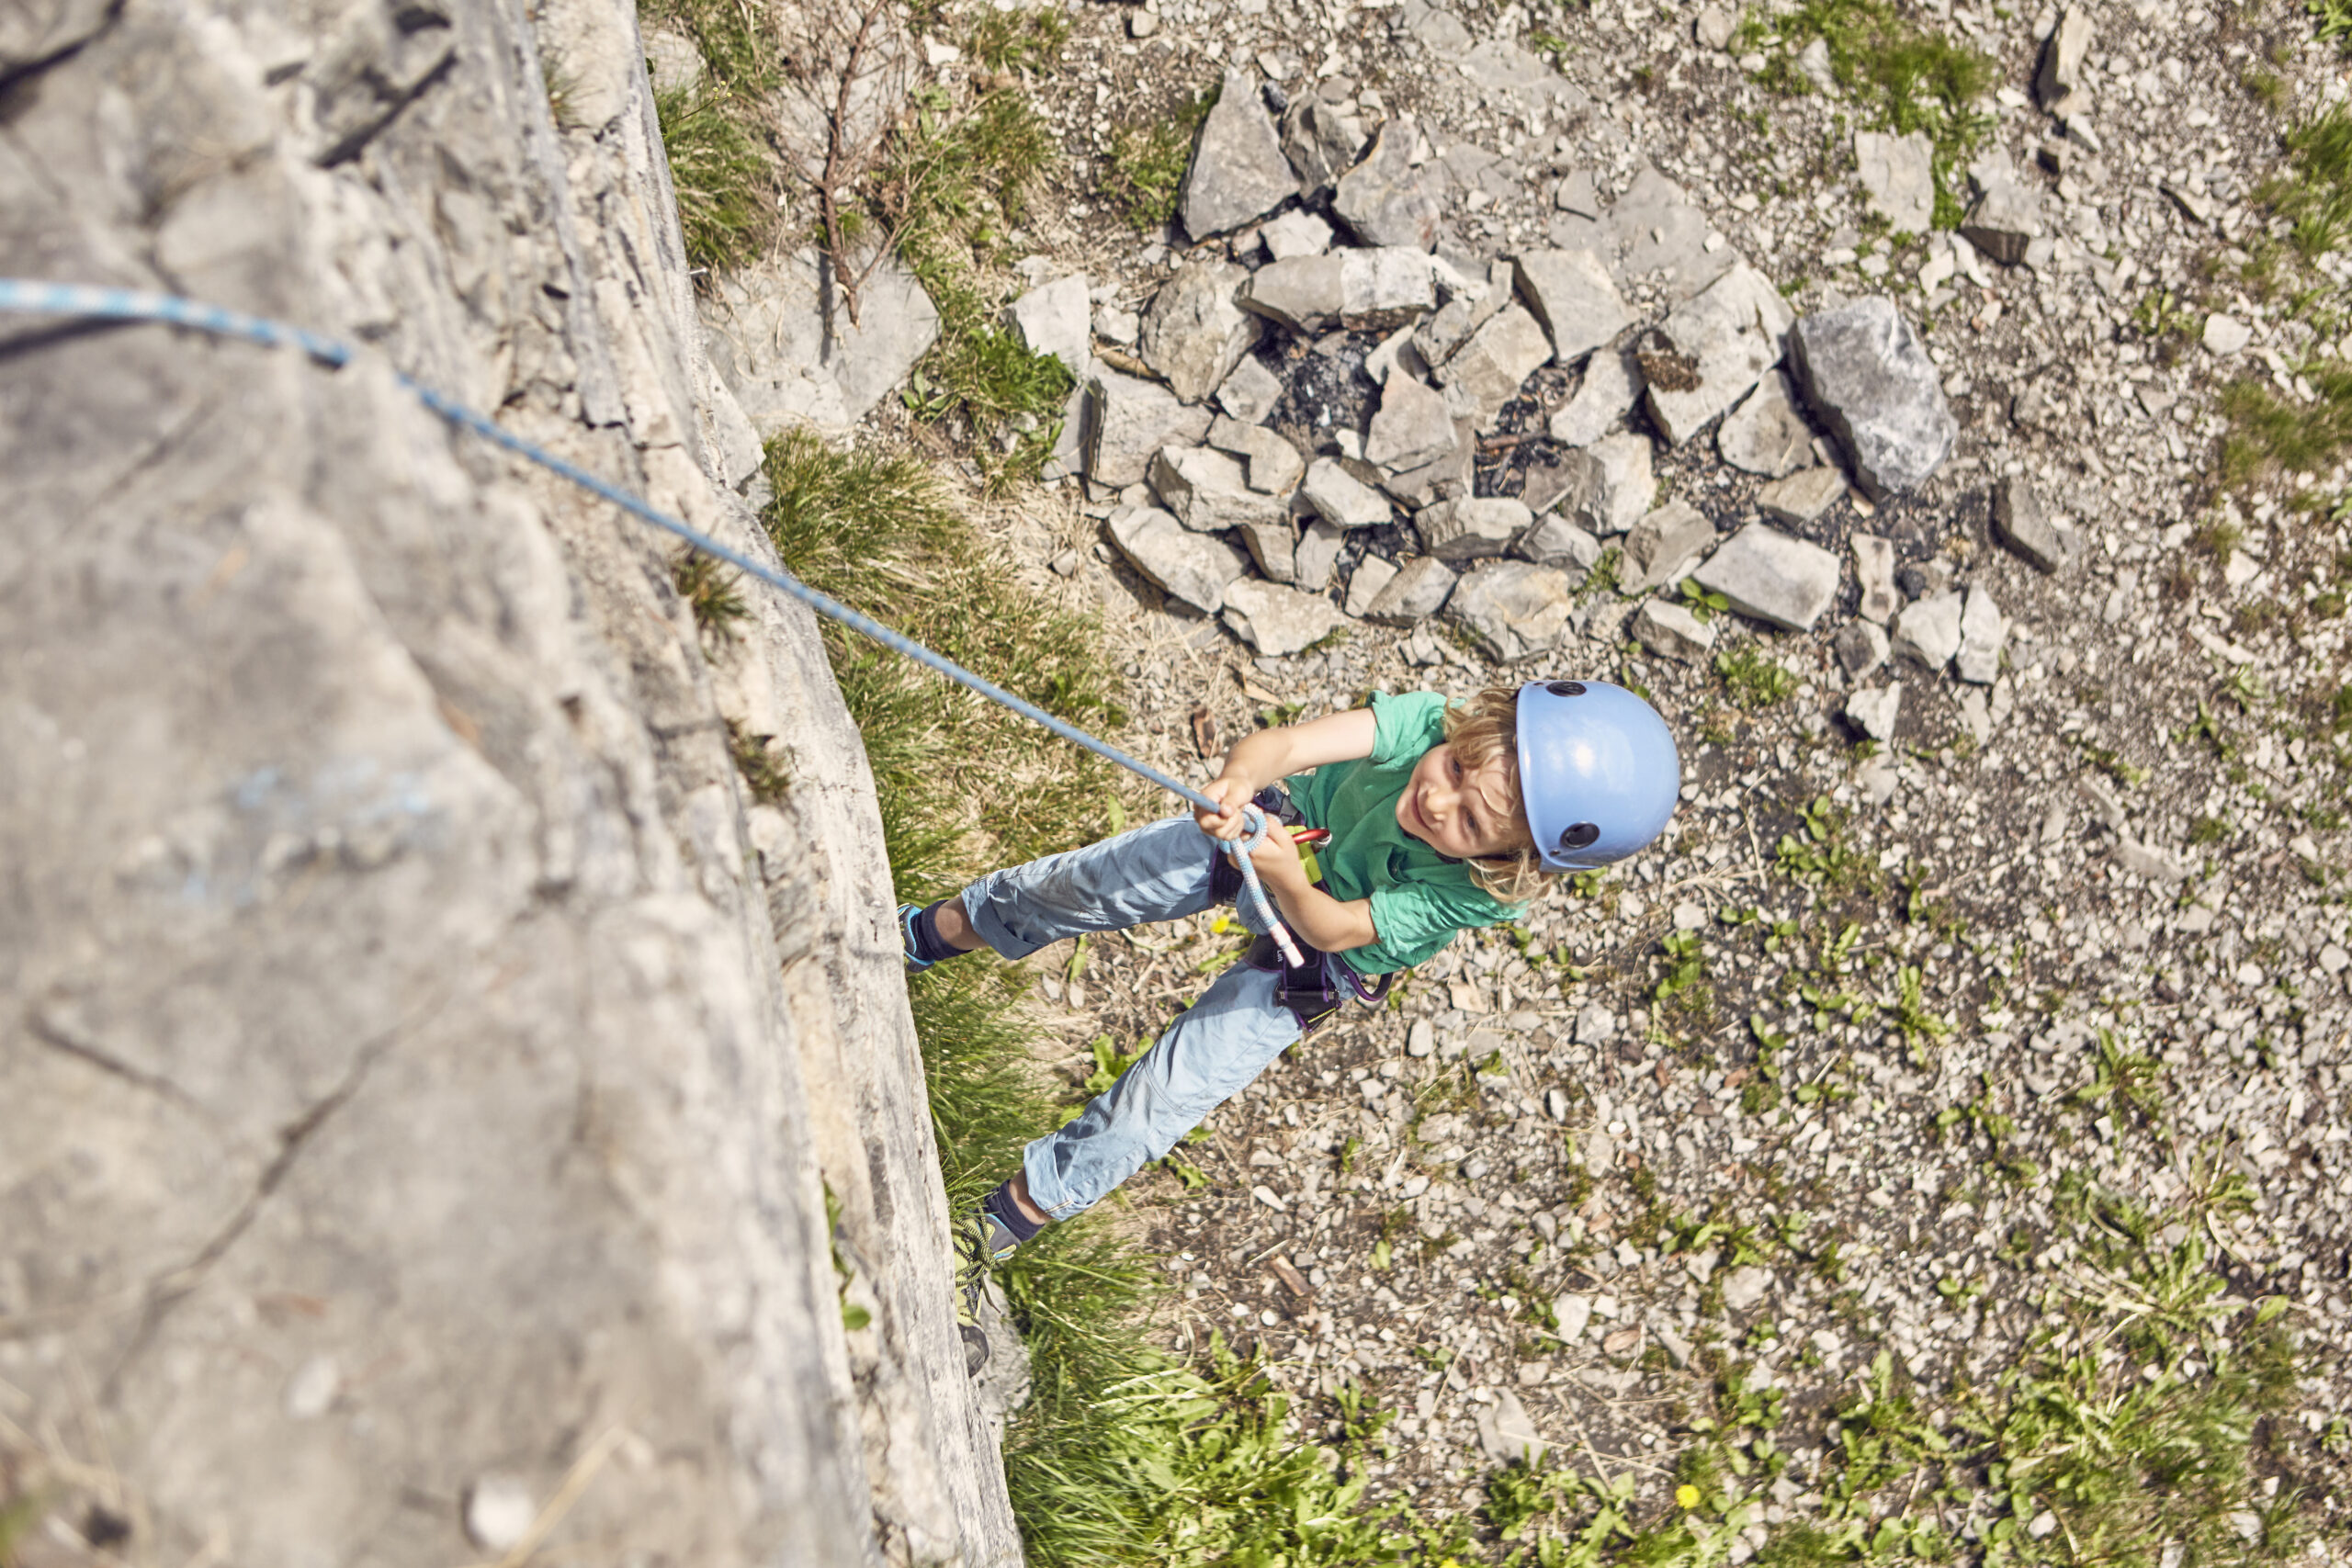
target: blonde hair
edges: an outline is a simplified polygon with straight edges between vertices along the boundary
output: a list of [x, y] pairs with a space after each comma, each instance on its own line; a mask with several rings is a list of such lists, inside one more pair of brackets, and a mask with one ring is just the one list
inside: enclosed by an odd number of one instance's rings
[[[1444, 713], [1445, 737], [1465, 771], [1477, 769], [1496, 758], [1503, 759], [1512, 812], [1523, 832], [1527, 827], [1518, 768], [1516, 722], [1518, 686], [1510, 685], [1484, 688], [1464, 703], [1449, 704]], [[1484, 891], [1504, 903], [1525, 904], [1550, 886], [1532, 838], [1528, 845], [1507, 854], [1465, 861], [1475, 883]]]

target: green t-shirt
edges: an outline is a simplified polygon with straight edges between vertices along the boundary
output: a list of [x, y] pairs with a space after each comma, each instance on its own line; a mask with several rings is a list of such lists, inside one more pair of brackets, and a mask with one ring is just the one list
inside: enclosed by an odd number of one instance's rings
[[1316, 852], [1327, 889], [1341, 902], [1369, 897], [1376, 935], [1374, 942], [1341, 954], [1357, 974], [1375, 976], [1419, 964], [1440, 951], [1457, 931], [1510, 919], [1518, 911], [1480, 889], [1462, 863], [1451, 861], [1399, 827], [1395, 815], [1398, 798], [1423, 754], [1444, 740], [1445, 697], [1436, 693], [1416, 693], [1396, 696], [1374, 693], [1369, 702], [1376, 724], [1374, 750], [1366, 759], [1330, 764], [1284, 781], [1307, 826], [1330, 829], [1331, 840]]

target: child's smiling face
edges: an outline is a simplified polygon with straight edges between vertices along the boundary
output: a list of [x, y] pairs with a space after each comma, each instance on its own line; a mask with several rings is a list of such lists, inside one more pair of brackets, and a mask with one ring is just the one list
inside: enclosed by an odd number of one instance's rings
[[1449, 742], [1430, 749], [1416, 766], [1396, 807], [1396, 822], [1407, 832], [1453, 859], [1464, 859], [1502, 854], [1532, 847], [1532, 839], [1521, 818], [1512, 759], [1498, 754], [1476, 768], [1465, 768]]

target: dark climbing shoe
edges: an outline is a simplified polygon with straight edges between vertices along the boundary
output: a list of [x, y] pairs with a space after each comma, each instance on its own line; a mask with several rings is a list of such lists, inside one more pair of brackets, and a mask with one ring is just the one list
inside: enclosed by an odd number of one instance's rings
[[965, 1350], [967, 1376], [977, 1376], [989, 1359], [989, 1344], [979, 1315], [989, 1269], [1011, 1247], [1010, 1236], [983, 1211], [975, 1208], [956, 1224], [955, 1282], [957, 1322]]
[[922, 958], [920, 953], [915, 924], [925, 907], [912, 902], [898, 906], [898, 917], [901, 931], [905, 972], [910, 975], [927, 970], [934, 961]]

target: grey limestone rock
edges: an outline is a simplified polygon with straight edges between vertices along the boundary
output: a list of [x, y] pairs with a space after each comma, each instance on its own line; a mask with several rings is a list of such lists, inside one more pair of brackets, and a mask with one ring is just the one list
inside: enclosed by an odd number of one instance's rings
[[1279, 401], [1283, 389], [1281, 380], [1254, 356], [1245, 355], [1219, 386], [1215, 398], [1217, 405], [1227, 415], [1246, 424], [1261, 423]]
[[1608, 343], [1634, 320], [1606, 265], [1591, 250], [1542, 250], [1522, 254], [1515, 259], [1520, 293], [1551, 338], [1553, 355], [1558, 363], [1568, 367]]
[[1227, 70], [1218, 99], [1204, 120], [1185, 176], [1179, 214], [1186, 232], [1197, 241], [1229, 232], [1268, 214], [1298, 193], [1298, 179], [1283, 150], [1278, 131], [1250, 73]]
[[1387, 121], [1377, 131], [1371, 152], [1354, 168], [1339, 178], [1332, 210], [1365, 246], [1406, 246], [1426, 252], [1436, 246], [1442, 225], [1441, 187], [1432, 172], [1415, 167], [1410, 161], [1419, 131], [1410, 117], [1399, 117]]
[[2080, 547], [2071, 526], [2052, 521], [2032, 482], [2022, 477], [2007, 477], [1996, 482], [1992, 492], [1991, 517], [1993, 531], [2001, 541], [2044, 573], [2058, 573], [2073, 562]]
[[1247, 579], [1234, 582], [1226, 592], [1223, 616], [1227, 626], [1261, 655], [1278, 658], [1298, 653], [1345, 624], [1346, 618], [1339, 608], [1322, 595]]
[[1362, 557], [1351, 574], [1344, 601], [1345, 613], [1356, 618], [1366, 618], [1385, 590], [1400, 575], [1396, 564], [1380, 556], [1367, 553]]
[[1295, 579], [1298, 536], [1296, 526], [1288, 515], [1278, 518], [1254, 518], [1238, 525], [1236, 530], [1261, 575], [1272, 582], [1292, 583]]
[[1007, 315], [1031, 355], [1054, 355], [1081, 383], [1093, 368], [1091, 344], [1091, 307], [1085, 275], [1071, 275], [1029, 290], [1012, 302]]
[[1330, 585], [1338, 559], [1348, 539], [1346, 527], [1318, 517], [1311, 520], [1298, 539], [1294, 553], [1294, 581], [1301, 590], [1320, 593]]
[[1859, 179], [1864, 190], [1866, 209], [1883, 219], [1893, 232], [1924, 236], [1931, 232], [1935, 197], [1932, 165], [1933, 142], [1924, 131], [1902, 135], [1860, 130], [1853, 135]]
[[1796, 405], [1792, 389], [1784, 372], [1776, 369], [1766, 375], [1752, 393], [1724, 418], [1717, 432], [1718, 450], [1724, 460], [1742, 469], [1777, 479], [1812, 464], [1813, 432]]
[[1734, 610], [1790, 630], [1808, 631], [1835, 597], [1839, 577], [1838, 559], [1828, 549], [1783, 535], [1762, 522], [1751, 523], [1731, 537], [1691, 574], [1702, 588], [1724, 594]]
[[1438, 377], [1449, 392], [1458, 392], [1470, 405], [1479, 424], [1489, 423], [1505, 404], [1519, 395], [1525, 378], [1554, 357], [1551, 344], [1532, 314], [1514, 303], [1496, 313], [1438, 370]]
[[1323, 519], [1340, 527], [1371, 526], [1389, 522], [1393, 512], [1386, 497], [1351, 474], [1338, 459], [1318, 457], [1307, 468], [1302, 491], [1306, 500]]
[[1451, 563], [1502, 556], [1532, 519], [1523, 503], [1511, 498], [1464, 498], [1440, 502], [1418, 513], [1414, 523], [1426, 555]]
[[1680, 186], [1652, 166], [1645, 163], [1625, 193], [1612, 205], [1602, 226], [1613, 257], [1612, 272], [1625, 284], [1654, 275], [1669, 300], [1684, 300], [1707, 288], [1742, 261], [1738, 252], [1726, 243], [1711, 252], [1706, 245], [1713, 230], [1706, 214], [1690, 201]]
[[1937, 373], [1915, 331], [1889, 298], [1871, 297], [1800, 320], [1790, 336], [1799, 382], [1809, 405], [1844, 451], [1857, 484], [1874, 501], [1911, 491], [1928, 479], [1950, 456], [1959, 433]]
[[1767, 518], [1804, 525], [1812, 524], [1847, 493], [1849, 485], [1842, 472], [1834, 467], [1819, 466], [1801, 470], [1761, 487], [1755, 501], [1758, 511]]
[[836, 431], [855, 423], [899, 383], [938, 338], [939, 315], [918, 281], [892, 257], [879, 262], [861, 289], [860, 321], [854, 323], [827, 283], [817, 254], [803, 250], [784, 253], [738, 271], [719, 274], [697, 304], [712, 363], [759, 434], [766, 438], [804, 423]]
[[1575, 582], [1563, 571], [1521, 560], [1509, 559], [1483, 563], [1463, 577], [1444, 604], [1445, 614], [1463, 626], [1488, 657], [1501, 662], [1513, 662], [1548, 652], [1556, 645], [1575, 608]]
[[1288, 526], [1289, 509], [1281, 500], [1251, 489], [1240, 462], [1215, 448], [1171, 446], [1163, 448], [1153, 457], [1148, 476], [1152, 489], [1184, 527], [1207, 534], [1251, 523], [1279, 523]]
[[1655, 366], [1648, 371], [1647, 405], [1669, 445], [1679, 446], [1745, 397], [1781, 359], [1793, 314], [1775, 287], [1760, 273], [1742, 263], [1669, 314], [1659, 329], [1679, 361], [1676, 379], [1669, 384]]
[[1363, 612], [1363, 618], [1396, 626], [1410, 626], [1442, 609], [1456, 586], [1456, 575], [1447, 564], [1428, 557], [1412, 557], [1398, 564], [1389, 581], [1380, 589]]
[[1893, 543], [1880, 536], [1857, 533], [1849, 538], [1860, 592], [1858, 613], [1867, 621], [1884, 626], [1902, 603], [1894, 581], [1894, 552]]
[[1941, 671], [1961, 647], [1962, 602], [1959, 591], [1946, 589], [1914, 601], [1899, 613], [1894, 622], [1891, 647], [1894, 656], [1912, 660], [1931, 672]]
[[1883, 742], [1890, 741], [1894, 734], [1899, 716], [1903, 686], [1898, 681], [1883, 688], [1859, 690], [1848, 696], [1844, 709], [1848, 717], [1870, 739]]
[[1700, 554], [1714, 544], [1717, 536], [1713, 523], [1684, 501], [1676, 500], [1645, 515], [1627, 534], [1623, 547], [1624, 561], [1620, 572], [1620, 590], [1627, 593], [1645, 592], [1679, 580]]
[[1303, 333], [1317, 333], [1337, 324], [1352, 330], [1385, 331], [1408, 323], [1435, 307], [1435, 292], [1428, 257], [1415, 249], [1392, 247], [1354, 248], [1276, 261], [1259, 268], [1239, 293], [1239, 303], [1248, 310]]
[[1151, 507], [1122, 507], [1114, 512], [1106, 525], [1113, 543], [1137, 571], [1165, 592], [1170, 598], [1207, 615], [1221, 610], [1227, 589], [1246, 575], [1247, 568], [1243, 556], [1220, 540], [1188, 530], [1170, 513]]
[[1207, 400], [1255, 344], [1263, 330], [1259, 317], [1240, 308], [1234, 298], [1238, 288], [1251, 276], [1235, 264], [1213, 261], [1181, 266], [1157, 294], [1143, 315], [1138, 344], [1143, 357], [1185, 403], [1198, 403]]
[[1099, 367], [1090, 386], [1086, 450], [1088, 475], [1095, 483], [1117, 489], [1141, 481], [1158, 452], [1165, 446], [1197, 443], [1204, 437], [1214, 417], [1209, 410], [1186, 405], [1160, 383]]
[[1558, 505], [1562, 516], [1602, 537], [1626, 532], [1650, 510], [1657, 490], [1652, 463], [1652, 446], [1647, 437], [1631, 432], [1606, 437], [1567, 459], [1581, 468], [1581, 479]]
[[1644, 390], [1638, 363], [1632, 351], [1594, 352], [1587, 358], [1584, 374], [1576, 392], [1550, 418], [1546, 431], [1554, 441], [1571, 447], [1586, 446], [1601, 438], [1631, 410]]
[[1713, 649], [1717, 631], [1713, 622], [1700, 622], [1688, 607], [1667, 601], [1654, 599], [1645, 602], [1628, 625], [1631, 635], [1652, 653], [1687, 662], [1696, 662]]
[[1330, 189], [1340, 175], [1354, 165], [1366, 141], [1363, 122], [1311, 93], [1295, 100], [1281, 122], [1281, 144], [1295, 173], [1301, 192], [1311, 197]]
[[1372, 416], [1365, 440], [1364, 459], [1389, 474], [1396, 476], [1454, 453], [1459, 444], [1453, 419], [1440, 393], [1414, 378], [1393, 374], [1383, 389], [1378, 407]]
[[2055, 105], [2081, 85], [2085, 62], [2096, 27], [2085, 6], [2079, 3], [2067, 6], [2044, 45], [2035, 80], [2036, 96], [2045, 108]]
[[1288, 438], [1261, 425], [1245, 423], [1220, 416], [1211, 426], [1206, 438], [1208, 445], [1247, 462], [1247, 483], [1253, 490], [1271, 496], [1284, 497], [1298, 486], [1306, 465]]
[[1281, 214], [1261, 225], [1261, 233], [1267, 251], [1276, 260], [1323, 254], [1330, 248], [1332, 231], [1329, 223], [1314, 214], [1304, 210], [1291, 210]]
[[[1436, 501], [1472, 494], [1476, 450], [1475, 423], [1467, 419], [1453, 419], [1453, 446], [1418, 467], [1380, 471], [1380, 487], [1405, 506], [1417, 509]], [[1391, 378], [1392, 381], [1410, 378], [1400, 376]]]
[[1726, 50], [1738, 29], [1737, 7], [1727, 10], [1720, 5], [1707, 4], [1701, 6], [1693, 25], [1693, 39], [1702, 48], [1717, 51]]
[[1539, 564], [1561, 569], [1580, 582], [1597, 562], [1604, 547], [1590, 533], [1555, 513], [1542, 516], [1520, 536], [1510, 553]]
[[1971, 177], [1979, 193], [1962, 223], [1959, 232], [1978, 251], [2004, 265], [2014, 265], [2025, 259], [2028, 245], [2041, 233], [2040, 195], [2033, 186], [2021, 178], [2005, 152], [1996, 152], [1981, 158], [1971, 169]]
[[1979, 685], [1991, 685], [1998, 677], [2001, 654], [2007, 634], [2008, 625], [1985, 588], [1973, 585], [1967, 592], [1959, 624], [1959, 644], [1954, 656], [1954, 671], [1962, 681]]
[[1833, 640], [1833, 649], [1849, 679], [1860, 681], [1885, 662], [1891, 646], [1883, 627], [1867, 620], [1857, 620], [1841, 628]]

